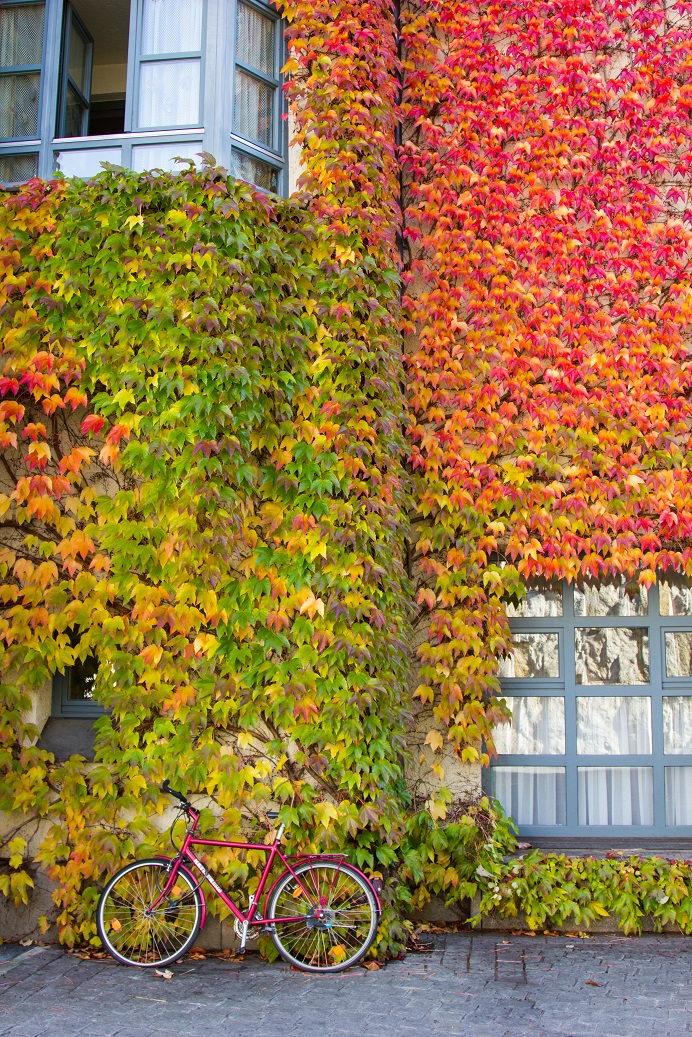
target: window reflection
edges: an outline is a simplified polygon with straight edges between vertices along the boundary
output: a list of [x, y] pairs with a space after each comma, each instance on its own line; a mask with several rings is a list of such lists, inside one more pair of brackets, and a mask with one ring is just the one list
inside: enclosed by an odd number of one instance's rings
[[581, 627], [575, 629], [575, 656], [576, 684], [581, 685], [630, 685], [645, 684], [649, 682], [650, 663], [649, 656], [649, 634], [646, 628], [613, 627], [609, 628], [589, 628]]

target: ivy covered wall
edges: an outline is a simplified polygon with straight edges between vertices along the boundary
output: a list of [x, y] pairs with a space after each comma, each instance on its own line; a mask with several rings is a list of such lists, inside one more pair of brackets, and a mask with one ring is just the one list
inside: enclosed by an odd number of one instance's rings
[[[318, 2], [281, 4], [287, 22], [289, 94], [302, 155], [304, 196], [285, 202], [265, 198], [208, 167], [173, 178], [109, 172], [90, 183], [32, 184], [3, 202], [0, 307], [3, 317], [0, 637], [3, 651], [0, 808], [12, 812], [0, 892], [28, 896], [26, 819], [42, 818], [39, 860], [55, 881], [60, 934], [65, 943], [94, 939], [93, 909], [99, 883], [124, 857], [162, 845], [153, 817], [164, 807], [154, 787], [165, 775], [209, 799], [203, 822], [230, 834], [277, 801], [296, 843], [349, 846], [361, 865], [394, 874], [380, 949], [398, 947], [397, 915], [437, 891], [455, 901], [484, 892], [483, 908], [531, 909], [543, 880], [514, 887], [501, 858], [513, 839], [486, 804], [461, 814], [445, 787], [450, 771], [432, 763], [437, 790], [421, 810], [407, 789], [414, 712], [430, 751], [470, 765], [488, 762], [494, 723], [506, 716], [496, 676], [496, 658], [511, 649], [504, 605], [534, 576], [601, 579], [627, 573], [646, 583], [667, 567], [692, 574], [689, 427], [692, 4], [597, 0], [479, 3], [410, 0], [401, 7], [401, 48], [391, 3]], [[57, 763], [37, 745], [27, 717], [33, 691], [57, 669], [96, 650], [101, 664], [95, 693], [111, 713], [100, 720], [96, 764]], [[685, 925], [688, 878], [676, 872], [666, 916], [639, 890], [604, 906], [585, 878], [582, 901], [635, 919], [650, 909]], [[252, 866], [228, 858], [219, 863], [231, 884], [252, 874]]]

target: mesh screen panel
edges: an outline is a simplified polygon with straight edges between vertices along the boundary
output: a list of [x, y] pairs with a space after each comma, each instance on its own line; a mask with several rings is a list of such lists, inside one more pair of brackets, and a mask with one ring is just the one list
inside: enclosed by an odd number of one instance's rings
[[258, 142], [268, 147], [274, 147], [273, 116], [274, 97], [276, 89], [236, 68], [235, 82], [234, 130], [239, 135]]
[[0, 7], [0, 67], [9, 67], [27, 65], [40, 65], [42, 57], [44, 10], [44, 4], [30, 4], [26, 5], [13, 5]]
[[0, 182], [8, 184], [21, 183], [38, 175], [38, 154], [20, 154], [18, 155], [0, 155]]
[[88, 50], [88, 44], [77, 29], [75, 25], [72, 25], [70, 34], [69, 55], [69, 75], [80, 90], [85, 94]]
[[65, 110], [64, 137], [82, 136], [82, 118], [84, 109], [78, 97], [70, 85], [68, 85]]
[[37, 132], [40, 73], [8, 74], [0, 75], [0, 137], [11, 138], [36, 138]]
[[236, 51], [238, 60], [257, 69], [267, 75], [272, 77], [276, 76], [275, 63], [275, 40], [276, 22], [243, 3], [238, 3], [238, 10]]
[[202, 43], [202, 28], [203, 0], [144, 0], [141, 53], [149, 55], [200, 51]]
[[232, 150], [232, 173], [234, 177], [267, 191], [278, 193], [279, 187], [279, 171], [268, 164], [252, 156], [235, 149]]

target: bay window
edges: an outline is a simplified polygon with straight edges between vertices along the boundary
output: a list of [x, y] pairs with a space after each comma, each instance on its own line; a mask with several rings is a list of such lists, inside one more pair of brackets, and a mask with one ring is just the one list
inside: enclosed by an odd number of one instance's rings
[[268, 0], [112, 0], [107, 5], [100, 0], [0, 0], [0, 181], [17, 184], [37, 174], [47, 179], [57, 171], [86, 178], [99, 173], [104, 162], [136, 169], [177, 169], [176, 161], [208, 153], [233, 174], [265, 190], [282, 193], [285, 183], [285, 138], [280, 71], [284, 56], [280, 19]]

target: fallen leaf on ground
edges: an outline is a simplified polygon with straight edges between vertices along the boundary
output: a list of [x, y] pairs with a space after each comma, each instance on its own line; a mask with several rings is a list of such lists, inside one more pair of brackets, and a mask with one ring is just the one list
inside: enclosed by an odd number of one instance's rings
[[588, 985], [596, 987], [602, 987], [602, 984], [601, 984], [591, 979], [586, 981], [585, 985]]
[[383, 967], [382, 964], [376, 961], [368, 961], [363, 964], [364, 968], [370, 971], [375, 971], [379, 970]]
[[163, 970], [155, 969], [155, 976], [168, 980], [172, 979], [174, 975], [172, 971], [167, 969]]

